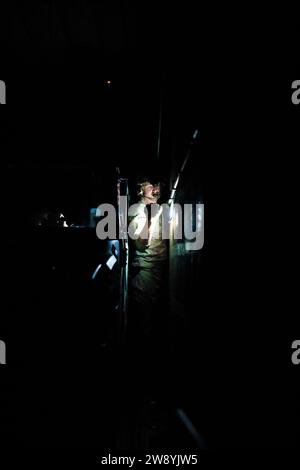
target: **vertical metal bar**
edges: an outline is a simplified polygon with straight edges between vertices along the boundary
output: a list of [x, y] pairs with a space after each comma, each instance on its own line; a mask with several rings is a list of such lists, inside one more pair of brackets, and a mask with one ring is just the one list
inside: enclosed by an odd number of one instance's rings
[[120, 227], [124, 228], [125, 221], [121, 219], [124, 218], [126, 214], [122, 214], [120, 208], [120, 196], [125, 195], [127, 202], [126, 213], [128, 213], [128, 183], [127, 179], [121, 178], [119, 168], [117, 168], [118, 178], [117, 188], [118, 196], [118, 235], [120, 246], [120, 293], [119, 310], [118, 333], [118, 342], [123, 343], [125, 338], [127, 325], [128, 296], [128, 275], [129, 265], [128, 261], [129, 257], [128, 246], [128, 239], [127, 232], [125, 239], [123, 232], [120, 240]]
[[157, 153], [157, 159], [159, 160], [160, 155], [161, 139], [162, 123], [162, 119], [163, 101], [163, 90], [161, 86], [160, 90], [160, 94], [159, 113], [159, 121], [158, 134]]

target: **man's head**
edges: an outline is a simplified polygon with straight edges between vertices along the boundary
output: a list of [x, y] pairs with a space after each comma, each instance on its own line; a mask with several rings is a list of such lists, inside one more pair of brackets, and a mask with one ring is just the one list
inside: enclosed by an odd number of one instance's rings
[[156, 204], [160, 197], [160, 183], [153, 183], [148, 180], [144, 180], [144, 181], [139, 183], [138, 186], [138, 196], [140, 197], [141, 201], [145, 203], [146, 204]]

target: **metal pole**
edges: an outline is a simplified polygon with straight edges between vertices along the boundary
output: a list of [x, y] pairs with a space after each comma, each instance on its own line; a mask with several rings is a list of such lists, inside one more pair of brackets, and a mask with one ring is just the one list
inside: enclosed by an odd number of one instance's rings
[[[129, 253], [128, 248], [129, 248], [127, 232], [124, 231], [125, 223], [127, 218], [128, 208], [128, 197], [129, 193], [128, 188], [128, 180], [120, 177], [120, 171], [117, 167], [118, 180], [117, 184], [118, 208], [118, 219], [117, 223], [118, 227], [118, 235], [120, 247], [120, 287], [119, 310], [118, 335], [118, 341], [122, 343], [124, 342], [126, 332], [127, 324], [128, 300], [128, 287]], [[126, 214], [121, 211], [120, 202], [120, 196], [124, 196], [127, 198]], [[120, 234], [121, 230], [123, 234]]]
[[161, 139], [162, 121], [162, 113], [163, 95], [163, 90], [164, 89], [160, 88], [160, 95], [159, 114], [159, 120], [158, 135], [157, 154], [157, 158], [159, 161], [160, 153]]
[[176, 192], [181, 175], [184, 170], [187, 163], [190, 157], [192, 147], [197, 138], [199, 130], [197, 128], [194, 133], [190, 142], [188, 150], [186, 156], [175, 181], [172, 187], [171, 193], [169, 201], [170, 205], [175, 199]]

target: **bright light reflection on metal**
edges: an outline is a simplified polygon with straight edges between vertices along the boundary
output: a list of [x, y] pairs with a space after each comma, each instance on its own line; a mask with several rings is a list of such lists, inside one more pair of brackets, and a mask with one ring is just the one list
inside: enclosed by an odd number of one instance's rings
[[96, 277], [102, 265], [100, 263], [94, 272], [92, 276], [93, 281]]
[[110, 268], [108, 269], [112, 270], [117, 260], [117, 259], [113, 254], [108, 260], [106, 263], [106, 265]]

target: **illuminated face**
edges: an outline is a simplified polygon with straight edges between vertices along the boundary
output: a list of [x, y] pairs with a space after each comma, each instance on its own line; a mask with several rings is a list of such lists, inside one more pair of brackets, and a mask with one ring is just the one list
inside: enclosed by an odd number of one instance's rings
[[143, 197], [152, 201], [156, 203], [160, 196], [160, 185], [158, 184], [154, 185], [147, 181], [143, 185]]

